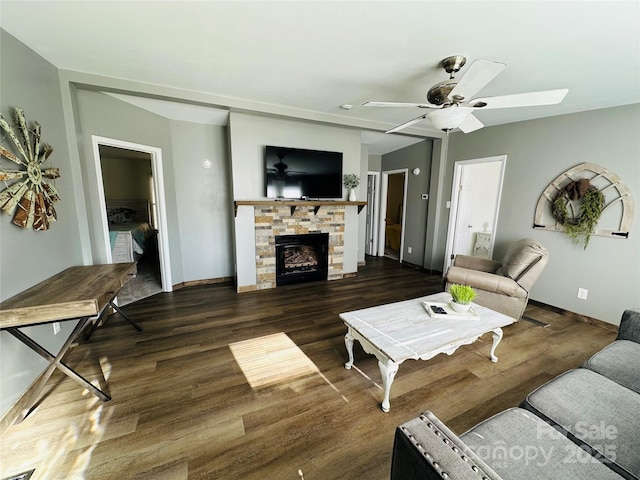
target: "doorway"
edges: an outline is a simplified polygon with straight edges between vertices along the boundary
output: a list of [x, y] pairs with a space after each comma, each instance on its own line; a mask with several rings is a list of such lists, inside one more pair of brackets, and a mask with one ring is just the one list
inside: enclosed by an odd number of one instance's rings
[[404, 235], [404, 229], [406, 210], [407, 186], [406, 178], [408, 173], [408, 169], [399, 169], [382, 172], [382, 183], [380, 202], [380, 221], [378, 251], [379, 256], [385, 256], [398, 261], [402, 263], [403, 257]]
[[[170, 268], [166, 211], [163, 184], [162, 155], [159, 148], [95, 136], [91, 136], [94, 155], [102, 229], [102, 245], [104, 257], [108, 263], [123, 261], [137, 261], [140, 273], [134, 284], [136, 288], [128, 295], [125, 286], [124, 293], [129, 301], [134, 301], [159, 291], [171, 292], [172, 288]], [[141, 233], [129, 229], [131, 224], [148, 223], [151, 232], [143, 237]], [[157, 286], [140, 283], [148, 273], [149, 282], [153, 281], [153, 272], [155, 268]], [[129, 191], [117, 191], [125, 181], [129, 186]], [[115, 244], [121, 245], [121, 241], [128, 244], [117, 251]], [[127, 171], [125, 175], [117, 170]], [[144, 271], [148, 267], [149, 272]]]
[[506, 161], [506, 155], [491, 157], [456, 162], [454, 168], [447, 242], [447, 248], [445, 256], [444, 273], [448, 268], [457, 254], [492, 258]]
[[380, 172], [368, 172], [367, 179], [367, 197], [366, 220], [366, 232], [365, 253], [368, 255], [377, 255], [378, 247], [378, 235], [375, 234], [378, 230], [378, 217], [377, 213], [378, 209], [378, 202], [380, 182]]

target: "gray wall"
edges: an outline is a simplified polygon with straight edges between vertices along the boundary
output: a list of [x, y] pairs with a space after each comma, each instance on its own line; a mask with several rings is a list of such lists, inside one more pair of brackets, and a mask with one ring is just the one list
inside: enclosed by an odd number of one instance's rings
[[[193, 281], [234, 276], [231, 195], [230, 190], [226, 127], [179, 121], [170, 121], [171, 132], [172, 156], [176, 167], [174, 171], [181, 253], [185, 281]], [[202, 162], [205, 158], [211, 160], [213, 165], [208, 169], [204, 168]]]
[[[404, 249], [403, 260], [415, 265], [424, 266], [424, 257], [427, 221], [428, 201], [420, 199], [422, 194], [429, 194], [432, 146], [432, 140], [426, 140], [382, 156], [381, 165], [382, 171], [406, 168], [408, 169], [408, 177], [406, 215], [404, 229]], [[418, 176], [412, 174], [412, 170], [417, 167], [421, 169]], [[408, 253], [408, 247], [412, 247], [412, 253]]]
[[153, 200], [151, 184], [149, 180], [152, 176], [152, 172], [150, 156], [146, 158], [108, 158], [101, 154], [101, 167], [105, 199], [121, 200], [140, 199], [151, 201]]
[[[95, 262], [104, 261], [97, 243], [102, 234], [102, 226], [99, 221], [99, 207], [96, 194], [95, 166], [91, 147], [91, 136], [96, 135], [119, 140], [161, 148], [162, 152], [172, 280], [173, 284], [233, 276], [231, 219], [232, 215], [228, 178], [227, 132], [225, 127], [170, 120], [99, 92], [77, 90], [79, 125], [82, 133], [83, 153], [82, 163], [86, 193], [90, 201], [92, 242]], [[212, 169], [204, 169], [201, 161], [206, 158], [212, 161]]]
[[[23, 108], [28, 122], [37, 121], [42, 125], [42, 141], [51, 144], [54, 150], [47, 164], [59, 168], [61, 177], [54, 182], [62, 200], [54, 204], [59, 218], [47, 231], [37, 232], [20, 228], [11, 224], [11, 216], [0, 213], [0, 300], [5, 300], [63, 270], [70, 266], [82, 264], [82, 256], [80, 251], [78, 221], [74, 201], [70, 159], [64, 125], [59, 81], [57, 69], [4, 31], [0, 29], [0, 112], [9, 121], [14, 106]], [[45, 368], [49, 363], [3, 330], [0, 334], [0, 416], [5, 413]], [[64, 322], [62, 326], [62, 332], [54, 337], [51, 324], [25, 329], [25, 332], [48, 349], [57, 352], [77, 322]], [[15, 168], [12, 163], [3, 161], [2, 167]]]
[[[640, 143], [638, 129], [640, 122], [640, 105], [632, 105], [486, 128], [470, 134], [451, 134], [447, 167], [447, 189], [441, 193], [446, 197], [450, 197], [453, 166], [455, 161], [506, 154], [507, 158], [504, 185], [497, 229], [494, 258], [500, 259], [510, 243], [520, 238], [531, 237], [540, 241], [549, 249], [550, 261], [531, 293], [533, 299], [574, 312], [618, 325], [623, 309], [640, 306]], [[631, 191], [636, 206], [631, 234], [628, 239], [593, 236], [587, 250], [573, 243], [564, 233], [532, 229], [535, 206], [540, 196], [549, 183], [566, 170], [582, 162], [595, 163], [617, 174]], [[589, 289], [588, 300], [581, 300], [576, 297], [579, 287]]]
[[[77, 89], [76, 93], [78, 109], [77, 126], [81, 133], [80, 163], [82, 171], [84, 191], [87, 199], [87, 209], [92, 249], [93, 263], [106, 263], [103, 238], [104, 234], [100, 216], [102, 208], [95, 193], [99, 188], [96, 175], [96, 166], [92, 148], [92, 135], [160, 148], [162, 153], [168, 223], [175, 226], [177, 222], [173, 163], [171, 154], [170, 127], [168, 120], [99, 92]], [[180, 253], [180, 241], [178, 228], [169, 228], [170, 257], [173, 283], [181, 282], [183, 277]]]

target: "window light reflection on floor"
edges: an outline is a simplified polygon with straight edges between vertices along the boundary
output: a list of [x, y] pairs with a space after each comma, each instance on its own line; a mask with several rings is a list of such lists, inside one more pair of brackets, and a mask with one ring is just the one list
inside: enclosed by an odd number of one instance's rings
[[313, 374], [320, 373], [317, 367], [284, 332], [228, 344], [236, 361], [242, 370], [250, 386], [256, 388], [274, 385]]

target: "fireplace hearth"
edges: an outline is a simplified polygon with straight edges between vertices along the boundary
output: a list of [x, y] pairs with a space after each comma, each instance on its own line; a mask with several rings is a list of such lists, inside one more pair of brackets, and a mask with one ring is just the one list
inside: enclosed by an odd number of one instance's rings
[[327, 280], [328, 274], [328, 255], [329, 233], [310, 233], [301, 235], [284, 235], [275, 237], [276, 257], [276, 285], [279, 286], [288, 284], [322, 280]]

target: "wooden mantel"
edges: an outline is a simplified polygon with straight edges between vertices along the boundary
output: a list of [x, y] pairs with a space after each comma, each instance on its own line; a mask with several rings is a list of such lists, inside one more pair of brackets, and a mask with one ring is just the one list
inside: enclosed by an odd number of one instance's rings
[[237, 217], [237, 210], [239, 206], [279, 206], [283, 205], [291, 207], [291, 214], [292, 216], [298, 206], [314, 206], [314, 213], [316, 215], [321, 206], [358, 206], [358, 214], [367, 205], [367, 201], [348, 201], [338, 200], [334, 201], [330, 200], [238, 200], [234, 202], [235, 210], [235, 214]]

